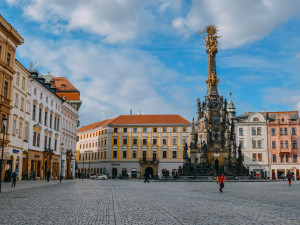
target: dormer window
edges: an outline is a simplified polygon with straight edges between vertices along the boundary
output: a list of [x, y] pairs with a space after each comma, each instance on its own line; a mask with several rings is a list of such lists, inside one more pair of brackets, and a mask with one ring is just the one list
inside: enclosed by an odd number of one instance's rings
[[281, 122], [284, 122], [284, 118], [283, 119], [282, 117]]
[[61, 87], [65, 87], [65, 84], [61, 84]]
[[254, 120], [252, 121], [258, 121], [260, 120], [256, 117], [252, 119]]

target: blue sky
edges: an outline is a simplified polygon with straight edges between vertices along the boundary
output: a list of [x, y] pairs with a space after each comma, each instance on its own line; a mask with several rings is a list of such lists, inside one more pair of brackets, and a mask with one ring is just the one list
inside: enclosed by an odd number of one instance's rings
[[134, 114], [140, 111], [146, 114], [179, 114], [189, 120], [196, 115], [196, 98], [203, 99], [206, 93], [207, 61], [204, 42], [200, 36], [194, 35], [207, 25], [216, 24], [222, 37], [218, 40], [220, 45], [217, 57], [217, 74], [220, 79], [219, 93], [228, 99], [230, 91], [239, 115], [247, 111], [283, 111], [300, 109], [300, 2], [296, 0], [284, 1], [260, 0], [226, 0], [193, 0], [189, 1], [177, 0], [158, 0], [154, 1], [138, 0], [84, 0], [5, 0], [0, 2], [0, 13], [21, 35], [25, 39], [25, 43], [17, 48], [17, 58], [26, 67], [32, 62], [39, 61], [38, 71], [45, 74], [51, 72], [57, 76], [66, 76], [80, 91], [83, 104], [79, 112], [81, 125], [129, 113], [131, 108]]

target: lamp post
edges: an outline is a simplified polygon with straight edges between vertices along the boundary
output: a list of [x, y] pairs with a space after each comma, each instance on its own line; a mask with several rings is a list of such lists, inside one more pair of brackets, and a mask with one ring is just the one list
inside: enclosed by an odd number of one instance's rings
[[63, 147], [64, 143], [61, 143], [61, 162], [60, 175], [60, 183], [61, 183], [63, 175], [62, 172], [62, 156], [63, 150], [62, 145]]
[[82, 178], [82, 182], [84, 178], [84, 155], [82, 155], [83, 157], [83, 167]]
[[2, 150], [1, 164], [0, 173], [0, 192], [1, 194], [1, 189], [2, 177], [3, 161], [4, 146], [5, 134], [6, 127], [8, 119], [4, 117], [2, 117], [2, 125], [1, 123], [2, 127], [1, 125], [3, 135]]

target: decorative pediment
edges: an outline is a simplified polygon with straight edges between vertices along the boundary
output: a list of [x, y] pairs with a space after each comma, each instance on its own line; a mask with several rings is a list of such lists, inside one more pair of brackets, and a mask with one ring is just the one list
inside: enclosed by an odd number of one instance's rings
[[40, 133], [42, 128], [40, 125], [37, 124], [33, 126], [33, 131]]

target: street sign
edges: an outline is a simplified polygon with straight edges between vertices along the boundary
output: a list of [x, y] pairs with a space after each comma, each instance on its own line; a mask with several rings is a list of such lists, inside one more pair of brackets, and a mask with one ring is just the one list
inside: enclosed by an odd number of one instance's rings
[[18, 154], [20, 151], [16, 149], [13, 149], [13, 153]]

